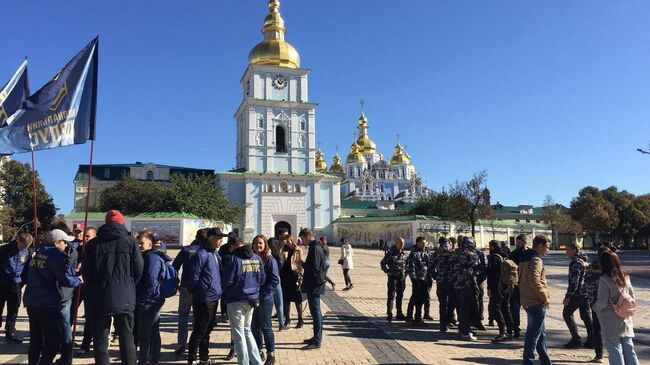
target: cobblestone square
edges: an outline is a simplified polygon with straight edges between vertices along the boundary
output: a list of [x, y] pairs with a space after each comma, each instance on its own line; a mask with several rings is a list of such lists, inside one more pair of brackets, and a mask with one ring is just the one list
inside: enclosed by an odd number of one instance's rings
[[[378, 266], [383, 253], [377, 250], [355, 249], [355, 269], [351, 270], [351, 276], [355, 286], [351, 291], [341, 291], [343, 280], [342, 271], [335, 265], [330, 269], [330, 276], [338, 284], [336, 291], [327, 290], [323, 300], [323, 309], [325, 316], [324, 340], [321, 350], [301, 351], [302, 340], [311, 337], [311, 322], [306, 308], [306, 325], [301, 329], [294, 329], [276, 333], [276, 356], [279, 364], [432, 364], [519, 364], [522, 352], [522, 340], [493, 345], [490, 341], [497, 334], [496, 327], [488, 327], [488, 331], [478, 333], [478, 341], [469, 343], [458, 341], [456, 333], [438, 334], [438, 309], [434, 286], [432, 293], [431, 313], [435, 320], [425, 328], [408, 328], [401, 322], [387, 323], [385, 319], [386, 286], [385, 276]], [[594, 357], [593, 349], [565, 350], [560, 346], [569, 340], [569, 335], [562, 317], [562, 301], [566, 283], [568, 260], [562, 253], [554, 252], [544, 259], [551, 288], [551, 306], [546, 323], [550, 355], [555, 364], [568, 364], [585, 363]], [[637, 302], [640, 308], [634, 318], [636, 336], [635, 347], [641, 364], [650, 364], [650, 316], [644, 309], [650, 302], [650, 279], [634, 276], [632, 282], [637, 292]], [[163, 308], [161, 328], [163, 348], [162, 364], [186, 364], [186, 357], [173, 354], [176, 343], [176, 312], [178, 301], [176, 297], [167, 300]], [[230, 337], [227, 323], [220, 323], [211, 336], [211, 357], [220, 363], [234, 363], [225, 361]], [[23, 364], [27, 362], [28, 339], [19, 345], [1, 342], [0, 351], [0, 364]], [[28, 325], [25, 308], [21, 308], [18, 324], [19, 335], [28, 336]], [[93, 364], [92, 356], [74, 358], [74, 364]], [[80, 343], [84, 321], [81, 317], [77, 331], [76, 340]], [[110, 348], [116, 362], [118, 354], [117, 343], [113, 343]], [[334, 263], [339, 254], [338, 248], [332, 247], [331, 255]], [[587, 335], [577, 318], [581, 335]], [[407, 285], [405, 302], [410, 294], [410, 289]], [[522, 327], [525, 326], [525, 314], [522, 313]]]

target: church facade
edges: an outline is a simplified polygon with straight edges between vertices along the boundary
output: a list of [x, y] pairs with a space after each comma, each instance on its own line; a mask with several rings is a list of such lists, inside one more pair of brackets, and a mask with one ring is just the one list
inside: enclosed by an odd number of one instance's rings
[[341, 185], [341, 197], [346, 200], [379, 201], [399, 201], [407, 203], [415, 203], [420, 197], [428, 195], [431, 191], [426, 187], [412, 162], [412, 158], [398, 140], [391, 157], [388, 161], [384, 160], [383, 154], [378, 152], [375, 144], [370, 138], [368, 132], [368, 121], [362, 109], [357, 126], [358, 131], [354, 134], [359, 136], [353, 142], [344, 164], [341, 164], [341, 160], [337, 153], [334, 157], [332, 164], [328, 170], [322, 152], [318, 151], [316, 165], [317, 171], [337, 174], [343, 178]]
[[308, 69], [301, 68], [299, 55], [295, 48], [284, 39], [286, 31], [277, 0], [271, 0], [268, 4], [269, 11], [262, 27], [263, 40], [252, 49], [249, 55], [249, 64], [241, 80], [243, 99], [235, 114], [236, 128], [236, 169], [217, 174], [217, 180], [230, 201], [243, 207], [244, 212], [240, 223], [235, 226], [244, 240], [249, 241], [256, 235], [274, 236], [280, 228], [287, 228], [295, 237], [301, 228], [311, 228], [318, 234], [331, 235], [332, 222], [340, 216], [340, 176], [316, 169], [316, 125], [315, 110], [317, 105], [308, 99]]

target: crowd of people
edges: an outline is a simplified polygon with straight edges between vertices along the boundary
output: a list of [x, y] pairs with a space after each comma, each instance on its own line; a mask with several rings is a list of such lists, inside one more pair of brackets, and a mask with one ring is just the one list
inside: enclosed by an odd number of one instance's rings
[[[51, 364], [59, 353], [58, 364], [71, 364], [73, 356], [73, 332], [79, 306], [84, 303], [83, 338], [77, 353], [82, 356], [93, 352], [95, 364], [110, 364], [108, 349], [110, 334], [118, 341], [121, 362], [125, 364], [158, 364], [161, 352], [160, 320], [162, 308], [167, 298], [178, 295], [178, 330], [175, 354], [187, 357], [188, 364], [213, 364], [209, 356], [210, 335], [217, 323], [228, 322], [231, 336], [228, 360], [236, 357], [239, 364], [274, 364], [276, 360], [273, 318], [277, 317], [279, 331], [287, 331], [292, 324], [291, 307], [295, 306], [296, 328], [303, 328], [303, 303], [305, 296], [313, 322], [313, 336], [304, 341], [304, 350], [319, 349], [323, 340], [323, 317], [320, 301], [328, 282], [334, 291], [336, 285], [327, 274], [331, 265], [327, 237], [316, 239], [310, 229], [302, 229], [296, 240], [284, 229], [271, 239], [259, 234], [248, 244], [232, 232], [226, 233], [217, 228], [200, 228], [191, 244], [182, 247], [174, 259], [168, 256], [165, 243], [152, 231], [128, 232], [121, 212], [109, 210], [100, 228], [75, 226], [70, 233], [65, 223], [54, 226], [45, 236], [35, 253], [32, 249], [33, 236], [22, 232], [10, 243], [0, 246], [0, 314], [7, 303], [5, 329], [7, 341], [22, 342], [14, 327], [22, 297], [29, 319], [29, 364]], [[520, 313], [523, 306], [527, 317], [522, 364], [534, 364], [536, 353], [542, 364], [551, 364], [546, 345], [545, 319], [549, 305], [549, 291], [542, 257], [548, 253], [550, 241], [546, 236], [535, 236], [529, 249], [525, 235], [519, 235], [512, 253], [506, 242], [490, 241], [487, 258], [470, 236], [440, 237], [434, 250], [424, 237], [418, 237], [412, 249], [407, 255], [404, 238], [397, 238], [392, 246], [382, 245], [385, 253], [379, 265], [387, 275], [387, 321], [405, 321], [409, 326], [426, 327], [431, 319], [430, 306], [433, 284], [439, 303], [439, 330], [443, 335], [456, 328], [462, 341], [476, 341], [476, 331], [485, 331], [483, 301], [487, 294], [488, 326], [497, 325], [498, 335], [491, 341], [498, 343], [521, 338]], [[634, 292], [628, 276], [623, 273], [615, 248], [609, 243], [599, 248], [597, 257], [590, 261], [577, 244], [568, 244], [565, 251], [570, 260], [567, 289], [563, 302], [563, 316], [571, 337], [563, 348], [592, 347], [596, 353], [593, 362], [603, 362], [603, 348], [607, 349], [610, 364], [638, 364], [633, 343]], [[338, 263], [342, 268], [346, 291], [354, 288], [349, 271], [354, 268], [354, 252], [350, 243], [343, 237]], [[587, 338], [583, 342], [574, 319], [577, 310], [587, 330]], [[402, 306], [407, 276], [412, 288], [405, 315]]]
[[[520, 316], [521, 308], [525, 309], [527, 320], [522, 364], [534, 364], [536, 353], [542, 365], [551, 364], [546, 343], [545, 319], [550, 303], [549, 289], [542, 257], [548, 253], [550, 241], [546, 236], [540, 235], [533, 238], [532, 248], [527, 248], [526, 235], [518, 235], [515, 241], [516, 247], [511, 253], [507, 242], [489, 241], [489, 253], [487, 257], [478, 249], [473, 237], [461, 236], [454, 238], [439, 237], [437, 249], [432, 250], [424, 237], [417, 237], [414, 247], [407, 256], [402, 238], [396, 239], [394, 245], [387, 249], [379, 265], [388, 276], [387, 289], [387, 321], [404, 320], [408, 325], [422, 327], [429, 325], [424, 320], [431, 320], [430, 307], [430, 293], [435, 280], [439, 307], [439, 332], [445, 334], [452, 328], [457, 327], [460, 340], [476, 341], [476, 331], [485, 331], [483, 302], [486, 286], [488, 301], [488, 325], [492, 326], [496, 322], [498, 334], [491, 342], [498, 343], [521, 338]], [[591, 348], [596, 351], [591, 363], [603, 362], [603, 342], [608, 351], [610, 364], [639, 365], [632, 339], [634, 335], [632, 317], [635, 307], [634, 292], [628, 276], [623, 273], [615, 248], [610, 242], [601, 246], [595, 259], [590, 262], [577, 244], [566, 244], [566, 253], [570, 260], [567, 289], [563, 302], [563, 317], [572, 338], [562, 348]], [[583, 342], [573, 318], [577, 309], [587, 331], [587, 339]], [[404, 316], [402, 303], [407, 277], [411, 280], [412, 293]]]

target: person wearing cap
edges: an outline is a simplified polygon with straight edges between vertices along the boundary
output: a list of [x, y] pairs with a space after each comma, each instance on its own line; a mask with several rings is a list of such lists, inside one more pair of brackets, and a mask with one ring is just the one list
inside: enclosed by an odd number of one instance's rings
[[[189, 317], [191, 312], [192, 297], [189, 293], [188, 289], [181, 284], [179, 292], [178, 317], [178, 322], [177, 345], [175, 351], [176, 354], [181, 354], [186, 351], [188, 330]], [[207, 228], [202, 228], [197, 231], [193, 242], [183, 247], [172, 262], [172, 266], [179, 272], [189, 258], [193, 257], [200, 248], [207, 240]]]
[[21, 290], [26, 281], [27, 268], [32, 256], [32, 251], [30, 247], [33, 241], [33, 237], [27, 233], [20, 233], [17, 238], [4, 245], [0, 246], [0, 326], [2, 323], [2, 314], [6, 302], [7, 304], [7, 314], [5, 322], [5, 332], [7, 341], [22, 342], [22, 340], [16, 336], [15, 325], [20, 305], [22, 295]]
[[307, 345], [302, 349], [306, 350], [320, 349], [322, 340], [323, 318], [321, 308], [320, 298], [324, 293], [327, 274], [327, 269], [325, 265], [326, 255], [325, 250], [320, 242], [314, 239], [312, 231], [307, 228], [303, 228], [298, 235], [303, 242], [308, 242], [308, 253], [305, 262], [303, 263], [304, 273], [301, 288], [302, 292], [306, 294], [311, 316], [313, 320], [313, 337], [302, 341]]
[[[91, 320], [86, 316], [84, 325], [82, 343], [78, 352], [81, 356], [90, 353], [90, 347], [92, 340]], [[97, 228], [90, 226], [85, 228], [84, 233], [84, 237], [86, 242], [88, 242], [94, 238], [97, 234]], [[85, 301], [86, 295], [87, 297], [86, 291], [87, 291], [85, 283], [82, 283], [80, 287], [80, 300], [79, 307], [81, 304], [81, 302]], [[81, 257], [83, 254], [83, 245], [79, 249], [79, 256]]]
[[165, 302], [165, 298], [161, 293], [162, 278], [166, 269], [166, 262], [171, 262], [171, 259], [161, 248], [154, 246], [155, 238], [151, 233], [141, 233], [138, 238], [139, 245], [144, 259], [144, 269], [143, 274], [137, 284], [136, 290], [136, 294], [138, 329], [138, 340], [139, 346], [138, 363], [143, 365], [150, 364], [155, 364], [159, 363], [161, 349], [160, 324], [160, 314], [162, 306]]
[[109, 364], [108, 341], [112, 317], [119, 339], [120, 356], [122, 364], [136, 364], [136, 352], [133, 334], [134, 320], [134, 313], [136, 301], [136, 285], [143, 273], [143, 259], [136, 239], [130, 235], [124, 224], [125, 220], [122, 214], [116, 210], [110, 210], [105, 217], [105, 224], [100, 227], [95, 238], [86, 244], [82, 261], [82, 272], [87, 291], [86, 304], [86, 318], [91, 318], [94, 347], [95, 364]]
[[64, 250], [69, 242], [74, 241], [73, 237], [58, 229], [54, 229], [46, 235], [45, 243], [30, 262], [27, 278], [27, 284], [24, 297], [24, 302], [27, 309], [29, 320], [30, 342], [29, 346], [28, 359], [29, 364], [50, 364], [61, 347], [64, 337], [64, 318], [61, 311], [61, 287], [76, 288], [80, 283], [72, 267], [68, 265]]
[[243, 241], [238, 238], [235, 244], [230, 246], [232, 255], [223, 261], [223, 271], [222, 284], [224, 291], [222, 302], [226, 303], [232, 338], [239, 365], [263, 365], [251, 327], [253, 315], [253, 309], [259, 306], [260, 290], [266, 279], [263, 261], [253, 250], [250, 245], [244, 245]]
[[[216, 251], [223, 238], [227, 236], [218, 228], [211, 228], [206, 231], [207, 240], [201, 243], [196, 253], [187, 259], [183, 265], [181, 280], [181, 286], [187, 289], [192, 298], [192, 308], [194, 317], [193, 328], [188, 345], [188, 365], [197, 364], [209, 362], [209, 338], [215, 324], [217, 306], [222, 293], [221, 278], [218, 255]], [[199, 358], [197, 361], [197, 349], [199, 353]]]

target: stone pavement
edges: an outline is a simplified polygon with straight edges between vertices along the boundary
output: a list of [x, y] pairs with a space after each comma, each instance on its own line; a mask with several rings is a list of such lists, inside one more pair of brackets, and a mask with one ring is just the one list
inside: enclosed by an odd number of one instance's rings
[[[398, 321], [390, 324], [385, 321], [385, 304], [386, 292], [385, 277], [379, 268], [380, 251], [359, 249], [355, 250], [355, 267], [350, 273], [355, 286], [351, 291], [339, 290], [343, 285], [342, 271], [336, 265], [339, 250], [333, 247], [331, 277], [338, 283], [336, 291], [327, 290], [323, 300], [323, 310], [325, 314], [324, 342], [321, 350], [301, 351], [302, 340], [311, 336], [311, 322], [306, 308], [305, 312], [307, 323], [302, 329], [276, 332], [276, 355], [278, 364], [455, 364], [520, 364], [522, 340], [496, 345], [489, 342], [496, 334], [496, 328], [488, 328], [488, 332], [479, 332], [478, 341], [470, 343], [457, 341], [454, 332], [443, 336], [437, 333], [438, 325], [435, 319], [427, 328], [410, 329]], [[555, 364], [585, 363], [593, 357], [593, 349], [565, 350], [560, 346], [570, 339], [561, 315], [563, 292], [566, 288], [566, 279], [568, 260], [563, 254], [555, 253], [545, 258], [551, 287], [552, 304], [546, 324], [551, 356]], [[650, 314], [643, 309], [650, 303], [650, 279], [634, 277], [633, 281], [640, 309], [634, 319], [637, 336], [635, 346], [642, 364], [650, 364]], [[185, 364], [185, 357], [174, 354], [177, 327], [176, 320], [177, 298], [171, 298], [164, 304], [161, 327], [163, 347], [162, 364]], [[229, 335], [227, 324], [220, 323], [211, 338], [211, 357], [221, 363], [227, 363], [224, 358], [228, 351]], [[20, 345], [0, 343], [0, 364], [26, 364], [27, 341]], [[28, 327], [25, 310], [21, 308], [18, 327], [22, 335], [26, 336]], [[431, 308], [432, 316], [436, 319], [438, 311], [434, 285]], [[75, 358], [74, 364], [93, 364], [92, 357]], [[111, 345], [112, 356], [118, 356], [116, 343]], [[81, 319], [77, 337], [79, 342], [84, 319]], [[410, 294], [410, 288], [406, 289], [404, 306]], [[584, 329], [580, 327], [581, 335], [586, 336]], [[526, 316], [522, 313], [522, 326]]]

